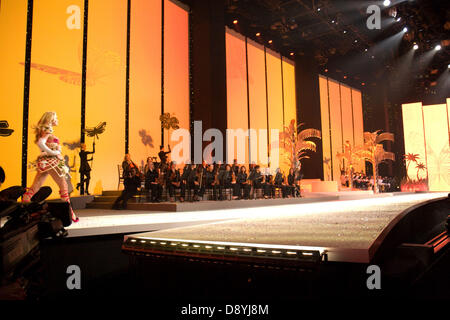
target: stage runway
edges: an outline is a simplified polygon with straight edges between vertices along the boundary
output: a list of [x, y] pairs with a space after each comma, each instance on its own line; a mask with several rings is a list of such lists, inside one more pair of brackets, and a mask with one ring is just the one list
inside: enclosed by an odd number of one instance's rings
[[[447, 197], [448, 193], [418, 193], [388, 197], [358, 200], [334, 201], [319, 203], [265, 207], [202, 212], [201, 214], [218, 221], [211, 223], [170, 229], [134, 235], [134, 239], [164, 241], [179, 242], [211, 244], [241, 247], [245, 246], [294, 249], [303, 250], [315, 250], [326, 251], [330, 261], [337, 261], [366, 263], [370, 261], [369, 250], [385, 228], [406, 209], [428, 200]], [[168, 214], [160, 219], [180, 218], [184, 215], [195, 217], [199, 223], [200, 213], [193, 212], [174, 216]]]
[[[70, 237], [92, 236], [110, 234], [129, 234], [160, 230], [155, 236], [179, 238], [185, 236], [196, 234], [195, 225], [208, 224], [215, 229], [207, 229], [198, 234], [199, 240], [204, 239], [219, 238], [225, 241], [252, 241], [258, 237], [258, 241], [263, 242], [280, 241], [290, 243], [301, 243], [305, 245], [315, 244], [319, 245], [332, 244], [334, 248], [344, 244], [340, 239], [346, 239], [346, 244], [356, 248], [364, 247], [368, 241], [378, 234], [383, 227], [405, 208], [419, 202], [434, 198], [445, 197], [447, 193], [427, 193], [425, 194], [409, 194], [368, 199], [320, 202], [249, 208], [179, 212], [168, 212], [120, 211], [101, 209], [92, 209], [76, 210], [81, 219], [78, 223], [72, 224], [68, 229]], [[258, 222], [259, 226], [256, 230], [253, 226], [253, 222]], [[229, 221], [225, 224], [210, 224]], [[173, 229], [165, 233], [161, 230]], [[188, 226], [192, 228], [179, 229]], [[252, 235], [246, 233], [251, 231]]]

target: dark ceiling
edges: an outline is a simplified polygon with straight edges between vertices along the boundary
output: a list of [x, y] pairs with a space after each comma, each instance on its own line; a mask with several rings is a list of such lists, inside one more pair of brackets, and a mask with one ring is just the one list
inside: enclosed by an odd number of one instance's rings
[[[439, 43], [443, 48], [437, 51], [424, 69], [410, 77], [416, 79], [415, 88], [417, 94], [432, 93], [432, 87], [443, 72], [448, 72], [447, 67], [450, 61], [450, 0], [392, 0], [390, 6], [385, 7], [382, 1], [338, 0], [226, 0], [225, 8], [227, 25], [251, 38], [287, 55], [291, 54], [312, 56], [320, 67], [321, 72], [326, 72], [341, 80], [346, 79], [354, 84], [364, 85], [376, 83], [379, 79], [396, 72], [395, 67], [401, 57], [416, 43], [420, 46], [414, 56], [418, 57], [433, 49]], [[374, 4], [380, 6], [382, 22], [380, 30], [370, 30], [366, 24], [369, 15], [366, 11], [369, 6]], [[402, 32], [404, 27], [408, 28], [408, 32]], [[395, 38], [398, 41], [388, 41]], [[232, 22], [238, 20], [237, 24]]]

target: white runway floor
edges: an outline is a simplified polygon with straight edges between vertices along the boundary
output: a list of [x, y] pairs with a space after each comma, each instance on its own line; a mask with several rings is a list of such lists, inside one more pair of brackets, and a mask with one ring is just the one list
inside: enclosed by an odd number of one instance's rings
[[[404, 209], [417, 203], [431, 199], [445, 197], [448, 193], [421, 193], [419, 194], [408, 194], [379, 198], [379, 197], [356, 200], [346, 200], [275, 206], [236, 209], [181, 212], [167, 212], [121, 211], [98, 209], [85, 209], [76, 211], [81, 220], [68, 228], [70, 237], [90, 236], [107, 234], [132, 233], [163, 230], [219, 222], [228, 222], [226, 230], [247, 230], [242, 227], [255, 221], [266, 220], [269, 229], [263, 232], [274, 236], [270, 229], [275, 231], [282, 227], [277, 223], [301, 223], [303, 230], [314, 232], [314, 243], [319, 243], [317, 237], [321, 235], [332, 234], [336, 245], [339, 245], [339, 237], [348, 236], [352, 239], [356, 248], [380, 233], [379, 226], [387, 224]], [[312, 239], [313, 235], [302, 231], [302, 241]], [[292, 230], [295, 234], [300, 234], [299, 230]], [[228, 235], [222, 234], [225, 240]], [[296, 221], [289, 222], [290, 218]], [[353, 228], [347, 228], [350, 224]]]

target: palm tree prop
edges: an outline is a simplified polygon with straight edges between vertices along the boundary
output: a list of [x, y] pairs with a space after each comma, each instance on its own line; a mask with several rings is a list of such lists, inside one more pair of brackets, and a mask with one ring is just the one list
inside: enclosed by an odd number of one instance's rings
[[177, 130], [178, 128], [179, 130], [179, 121], [175, 116], [171, 116], [171, 114], [169, 113], [165, 113], [160, 116], [161, 126], [162, 128], [167, 130], [168, 137], [170, 136], [169, 134], [171, 129]]
[[413, 162], [417, 164], [418, 162], [419, 156], [420, 158], [419, 154], [418, 154], [409, 153], [404, 156], [406, 163], [406, 172], [407, 180], [408, 180], [412, 181], [411, 177], [410, 179], [408, 172], [409, 166], [410, 165], [412, 161]]
[[316, 152], [316, 143], [305, 139], [316, 138], [321, 139], [321, 131], [314, 129], [305, 129], [301, 131], [300, 130], [304, 123], [299, 124], [296, 128], [294, 118], [287, 127], [285, 125], [283, 132], [280, 133], [280, 139], [282, 143], [284, 151], [289, 155], [288, 162], [291, 168], [297, 169], [301, 168], [301, 160], [310, 158], [307, 154], [307, 151]]
[[347, 140], [344, 144], [344, 152], [340, 153], [338, 152], [336, 155], [339, 160], [345, 159], [344, 160], [344, 165], [346, 164], [345, 170], [346, 174], [349, 174], [349, 184], [351, 190], [353, 187], [353, 178], [352, 180], [353, 174], [354, 166], [357, 162], [361, 160], [361, 158], [359, 154], [360, 150], [359, 148], [351, 146], [353, 145]]
[[422, 163], [417, 163], [416, 170], [417, 168], [417, 181], [419, 182], [420, 180], [419, 175], [420, 171], [424, 171], [426, 170], [426, 166]]
[[386, 152], [381, 142], [385, 141], [389, 141], [394, 142], [394, 134], [387, 132], [381, 134], [380, 130], [373, 132], [364, 132], [364, 147], [356, 152], [359, 157], [368, 161], [372, 164], [373, 169], [374, 183], [374, 192], [378, 194], [378, 183], [377, 179], [378, 175], [378, 165], [382, 162], [390, 160], [395, 162], [395, 154], [391, 152]]

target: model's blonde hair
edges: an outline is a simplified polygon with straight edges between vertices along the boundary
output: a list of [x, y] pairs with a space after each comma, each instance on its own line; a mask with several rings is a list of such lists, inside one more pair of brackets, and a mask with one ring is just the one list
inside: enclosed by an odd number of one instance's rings
[[49, 112], [45, 112], [40, 119], [36, 126], [34, 126], [35, 136], [35, 143], [38, 143], [37, 142], [42, 135], [46, 133], [53, 133], [52, 122], [56, 116], [56, 112], [51, 111]]

